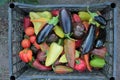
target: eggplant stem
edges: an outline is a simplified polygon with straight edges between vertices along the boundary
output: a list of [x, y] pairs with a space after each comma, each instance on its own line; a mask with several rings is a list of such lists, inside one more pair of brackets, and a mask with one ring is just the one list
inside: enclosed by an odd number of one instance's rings
[[66, 36], [65, 37], [72, 40], [77, 41], [69, 36], [72, 34], [68, 33], [64, 35]]

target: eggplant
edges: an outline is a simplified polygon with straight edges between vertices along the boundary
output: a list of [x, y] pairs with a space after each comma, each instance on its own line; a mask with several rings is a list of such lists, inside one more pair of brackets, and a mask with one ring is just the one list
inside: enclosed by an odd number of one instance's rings
[[95, 46], [96, 48], [100, 48], [103, 47], [106, 40], [106, 28], [100, 28], [99, 31], [99, 33], [96, 40], [95, 41]]
[[89, 30], [87, 34], [87, 35], [83, 41], [82, 45], [80, 49], [81, 50], [81, 54], [84, 54], [82, 55], [86, 54], [93, 49], [95, 38], [96, 32], [95, 34], [96, 30], [96, 25], [92, 24], [90, 24]]
[[51, 33], [48, 37], [46, 41], [47, 42], [49, 43], [54, 42], [58, 40], [58, 36], [54, 33]]
[[81, 23], [73, 23], [73, 34], [74, 38], [79, 39], [80, 39], [84, 36], [85, 32], [85, 28], [83, 24]]
[[39, 44], [45, 41], [45, 40], [52, 30], [54, 26], [58, 23], [58, 15], [57, 17], [53, 17], [44, 27], [38, 34], [36, 40], [37, 43]]
[[95, 15], [94, 20], [103, 26], [106, 26], [107, 25], [107, 21], [103, 16], [99, 15], [97, 16], [96, 17]]
[[64, 8], [60, 11], [60, 24], [63, 29], [63, 30], [65, 34], [70, 34], [72, 30], [72, 24], [71, 15], [69, 11]]
[[49, 34], [52, 30], [54, 26], [55, 25], [50, 24], [46, 24], [44, 28], [38, 33], [36, 40], [37, 43], [39, 44], [45, 41], [45, 40]]

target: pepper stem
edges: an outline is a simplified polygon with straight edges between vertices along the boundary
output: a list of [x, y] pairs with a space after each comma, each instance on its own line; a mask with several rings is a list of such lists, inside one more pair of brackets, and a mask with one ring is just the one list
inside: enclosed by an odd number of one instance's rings
[[32, 59], [28, 64], [32, 67], [33, 67], [32, 64], [34, 61], [35, 60], [33, 56]]
[[61, 39], [59, 39], [58, 42], [59, 45], [62, 45], [63, 40]]

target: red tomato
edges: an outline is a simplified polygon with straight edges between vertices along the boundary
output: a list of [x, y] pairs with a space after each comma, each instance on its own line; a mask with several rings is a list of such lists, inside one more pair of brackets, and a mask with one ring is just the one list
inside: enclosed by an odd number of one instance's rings
[[81, 20], [79, 16], [80, 15], [74, 14], [73, 15], [73, 22], [81, 22]]
[[52, 10], [51, 12], [53, 16], [58, 16], [60, 11], [58, 10]]
[[32, 36], [30, 36], [30, 42], [33, 43], [36, 41], [36, 36], [34, 35]]
[[75, 68], [74, 66], [75, 70], [76, 70], [80, 72], [82, 72], [86, 70], [86, 66], [85, 61], [79, 58], [76, 60]]
[[25, 31], [25, 32], [27, 36], [31, 36], [34, 35], [34, 28], [32, 27], [27, 27]]
[[36, 49], [40, 49], [40, 45], [38, 44], [37, 44], [36, 40], [33, 44], [36, 48]]
[[31, 50], [27, 49], [23, 49], [23, 50], [19, 52], [19, 56], [22, 61], [27, 63], [31, 61], [32, 59], [32, 54], [33, 54]]
[[28, 48], [32, 45], [31, 44], [29, 39], [23, 39], [21, 43], [21, 46], [24, 48]]

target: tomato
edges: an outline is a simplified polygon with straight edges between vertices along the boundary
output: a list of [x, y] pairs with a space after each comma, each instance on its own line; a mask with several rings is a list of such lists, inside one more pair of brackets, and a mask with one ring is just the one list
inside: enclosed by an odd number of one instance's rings
[[52, 10], [51, 12], [53, 16], [58, 16], [60, 11], [58, 10]]
[[25, 31], [25, 33], [27, 36], [31, 36], [34, 35], [34, 28], [32, 27], [27, 27]]
[[24, 48], [28, 48], [32, 45], [31, 44], [29, 39], [23, 39], [21, 43], [21, 46]]
[[37, 49], [40, 49], [40, 46], [41, 45], [37, 44], [36, 40], [33, 44]]
[[32, 59], [32, 53], [33, 55], [32, 50], [27, 49], [23, 49], [23, 50], [19, 52], [19, 56], [22, 61], [27, 63], [31, 61]]
[[33, 43], [36, 41], [36, 36], [34, 35], [32, 36], [30, 36], [30, 42]]
[[77, 60], [76, 58], [76, 63], [74, 68], [76, 68], [74, 69], [80, 72], [82, 72], [86, 70], [86, 66], [85, 61], [79, 58]]

